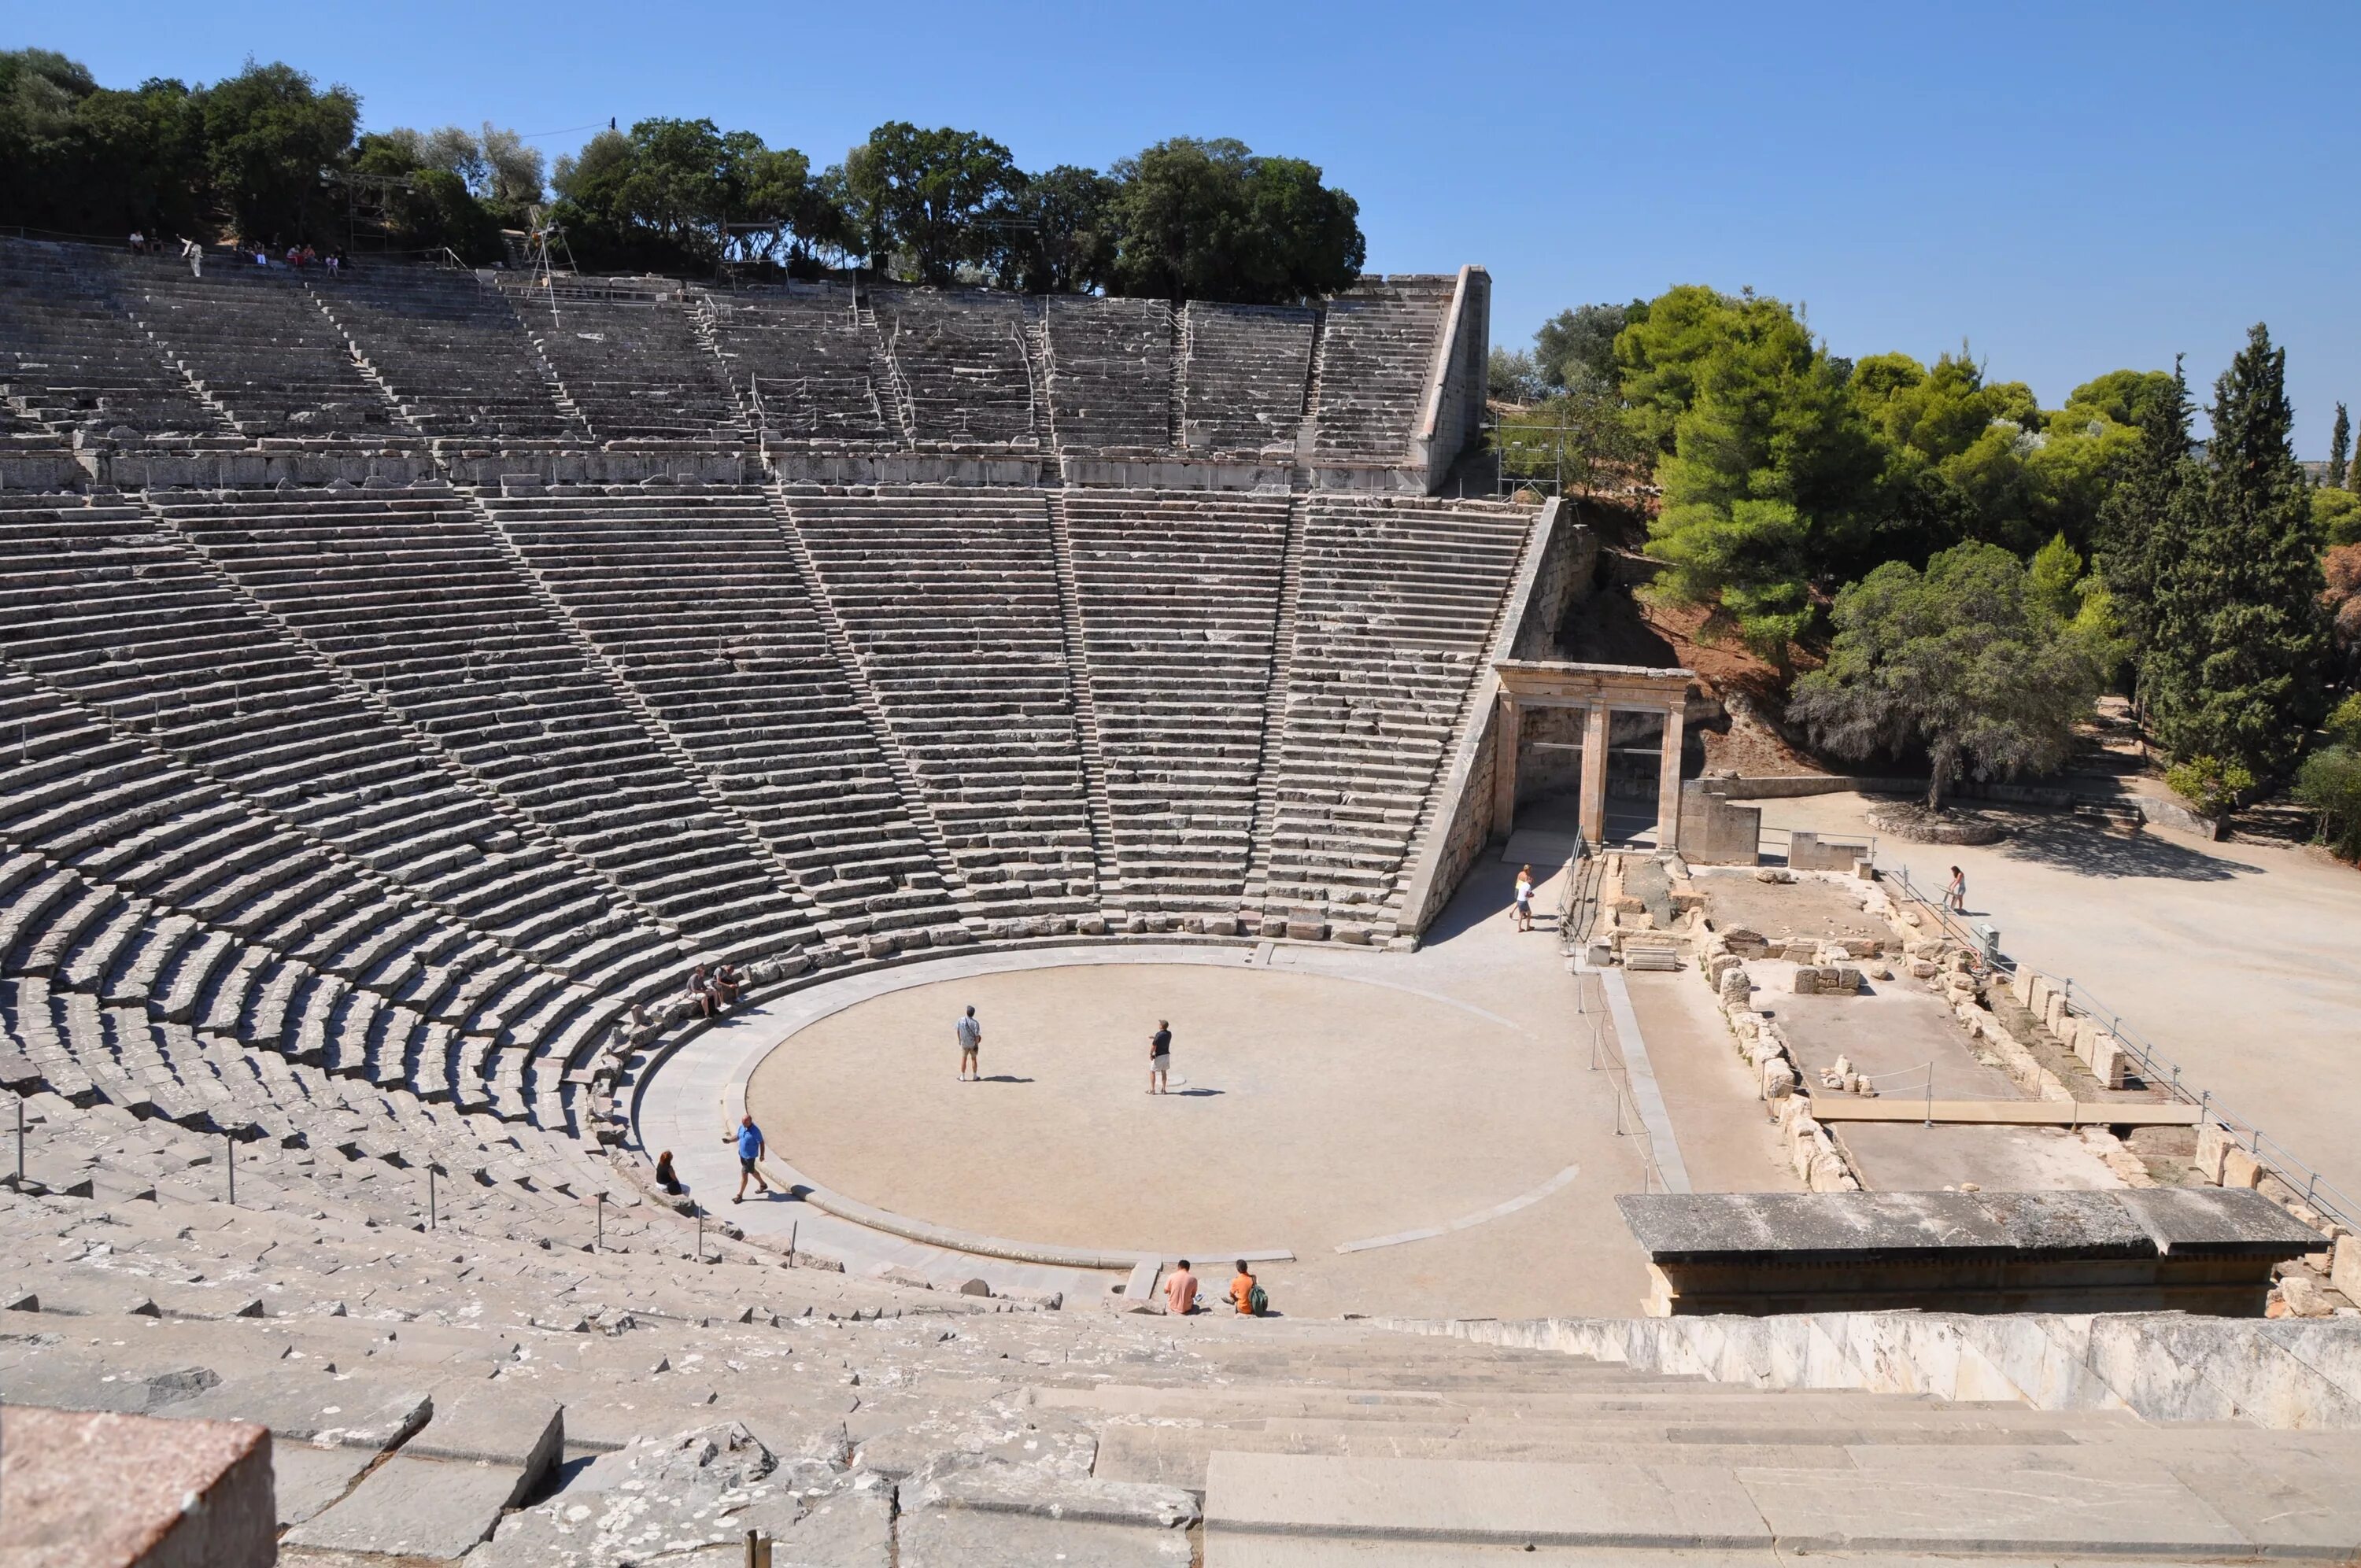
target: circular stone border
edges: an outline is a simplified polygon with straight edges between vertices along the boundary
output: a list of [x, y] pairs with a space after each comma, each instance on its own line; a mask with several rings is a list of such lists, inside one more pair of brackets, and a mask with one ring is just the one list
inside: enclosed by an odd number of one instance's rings
[[1914, 802], [1883, 804], [1870, 807], [1865, 816], [1870, 825], [1881, 832], [1913, 842], [1975, 847], [1995, 843], [2008, 836], [2010, 828], [1977, 813], [1930, 812], [1924, 806]]
[[[747, 1112], [746, 1092], [756, 1068], [791, 1037], [823, 1019], [882, 995], [961, 976], [1058, 968], [1157, 964], [1235, 967], [1255, 962], [1257, 950], [1249, 944], [1095, 942], [1005, 948], [969, 948], [930, 958], [825, 976], [798, 988], [759, 1000], [782, 1014], [754, 1040], [726, 1042], [709, 1026], [679, 1042], [637, 1078], [631, 1087], [631, 1118], [634, 1139], [645, 1146], [639, 1124], [651, 1086], [666, 1071], [707, 1065], [708, 1047], [728, 1043], [736, 1047], [716, 1104], [717, 1128], [726, 1133]], [[1200, 1245], [1182, 1250], [1097, 1249], [984, 1235], [885, 1211], [816, 1183], [774, 1151], [760, 1162], [767, 1174], [817, 1210], [871, 1230], [957, 1253], [1060, 1267], [1117, 1271], [1179, 1255], [1235, 1257], [1253, 1262], [1292, 1262], [1291, 1249]], [[1384, 959], [1369, 949], [1330, 952], [1323, 946], [1305, 971], [1419, 994], [1523, 1033], [1530, 1031], [1465, 1000], [1394, 980], [1349, 971]], [[1444, 1228], [1456, 1229], [1523, 1205], [1521, 1197]]]

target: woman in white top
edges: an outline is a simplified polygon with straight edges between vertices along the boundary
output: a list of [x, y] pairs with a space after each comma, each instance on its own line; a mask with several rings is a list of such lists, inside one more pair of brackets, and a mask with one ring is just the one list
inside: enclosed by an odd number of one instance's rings
[[1534, 889], [1532, 868], [1528, 864], [1519, 871], [1515, 889], [1515, 908], [1516, 928], [1521, 931], [1530, 931], [1532, 927], [1532, 904]]

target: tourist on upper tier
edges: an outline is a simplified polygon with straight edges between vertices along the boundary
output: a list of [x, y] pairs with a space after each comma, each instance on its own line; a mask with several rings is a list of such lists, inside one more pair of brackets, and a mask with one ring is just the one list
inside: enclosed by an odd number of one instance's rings
[[1966, 914], [1965, 877], [1961, 868], [1954, 864], [1950, 869], [1950, 875], [1945, 896], [1945, 905], [1951, 912]]
[[1179, 1261], [1177, 1271], [1167, 1279], [1165, 1290], [1169, 1310], [1174, 1315], [1187, 1315], [1196, 1310], [1198, 1281], [1191, 1270], [1190, 1261], [1184, 1257]]
[[266, 268], [269, 265], [267, 250], [258, 245], [254, 251], [254, 263], [258, 267]]
[[961, 1081], [981, 1080], [979, 1055], [983, 1032], [974, 1006], [969, 1005], [954, 1027], [961, 1056], [959, 1078]]
[[710, 1021], [716, 1014], [714, 986], [706, 965], [701, 963], [694, 967], [686, 985], [686, 995], [703, 1016]]
[[284, 254], [284, 261], [290, 269], [298, 269], [301, 265], [301, 250], [297, 246], [290, 245]]
[[203, 247], [194, 239], [183, 237], [181, 255], [189, 262], [192, 278], [202, 278]]
[[745, 979], [743, 972], [733, 964], [725, 960], [715, 968], [712, 978], [715, 998], [719, 1007], [725, 1010], [733, 1005], [744, 988]]
[[1230, 1284], [1228, 1295], [1238, 1315], [1260, 1316], [1268, 1308], [1268, 1300], [1244, 1259], [1235, 1263], [1236, 1273]]
[[656, 1163], [655, 1178], [658, 1184], [668, 1195], [678, 1196], [685, 1194], [686, 1189], [677, 1177], [673, 1165], [673, 1156], [670, 1150], [661, 1151]]
[[298, 258], [299, 268], [307, 268], [317, 263], [318, 258], [314, 248], [307, 244], [302, 248]]
[[756, 1165], [767, 1150], [763, 1135], [749, 1113], [742, 1117], [735, 1137], [741, 1170], [738, 1190], [732, 1200], [732, 1203], [742, 1202], [747, 1179], [751, 1177], [765, 1196], [773, 1191]]
[[1516, 928], [1521, 931], [1530, 931], [1532, 927], [1532, 904], [1534, 888], [1532, 868], [1528, 865], [1520, 869], [1515, 884], [1515, 912]]
[[1159, 1026], [1150, 1038], [1150, 1082], [1148, 1093], [1158, 1094], [1168, 1092], [1167, 1083], [1170, 1059], [1171, 1034], [1168, 1020], [1159, 1020]]
[[144, 234], [135, 228], [128, 236], [128, 249], [135, 254], [141, 253], [146, 248]]

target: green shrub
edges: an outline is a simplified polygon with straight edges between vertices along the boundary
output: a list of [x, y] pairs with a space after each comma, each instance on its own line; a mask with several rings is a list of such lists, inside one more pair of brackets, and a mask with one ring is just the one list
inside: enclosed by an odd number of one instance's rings
[[2361, 692], [2347, 696], [2331, 713], [2324, 723], [2328, 746], [2361, 754]]
[[2235, 808], [2239, 796], [2255, 785], [2253, 773], [2240, 763], [2207, 756], [2196, 756], [2173, 765], [2166, 773], [2167, 784], [2204, 817], [2220, 817]]
[[2361, 860], [2361, 751], [2340, 745], [2324, 749], [2309, 757], [2298, 771], [2293, 789], [2295, 799], [2319, 815], [2319, 839], [2345, 860]]

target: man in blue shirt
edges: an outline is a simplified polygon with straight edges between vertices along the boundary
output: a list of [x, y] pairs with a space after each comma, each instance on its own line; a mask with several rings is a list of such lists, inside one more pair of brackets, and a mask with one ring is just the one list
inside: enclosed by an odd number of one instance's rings
[[766, 1149], [763, 1135], [750, 1115], [743, 1116], [735, 1136], [741, 1172], [738, 1191], [733, 1197], [732, 1203], [742, 1202], [748, 1178], [752, 1177], [765, 1196], [773, 1191], [757, 1166]]

